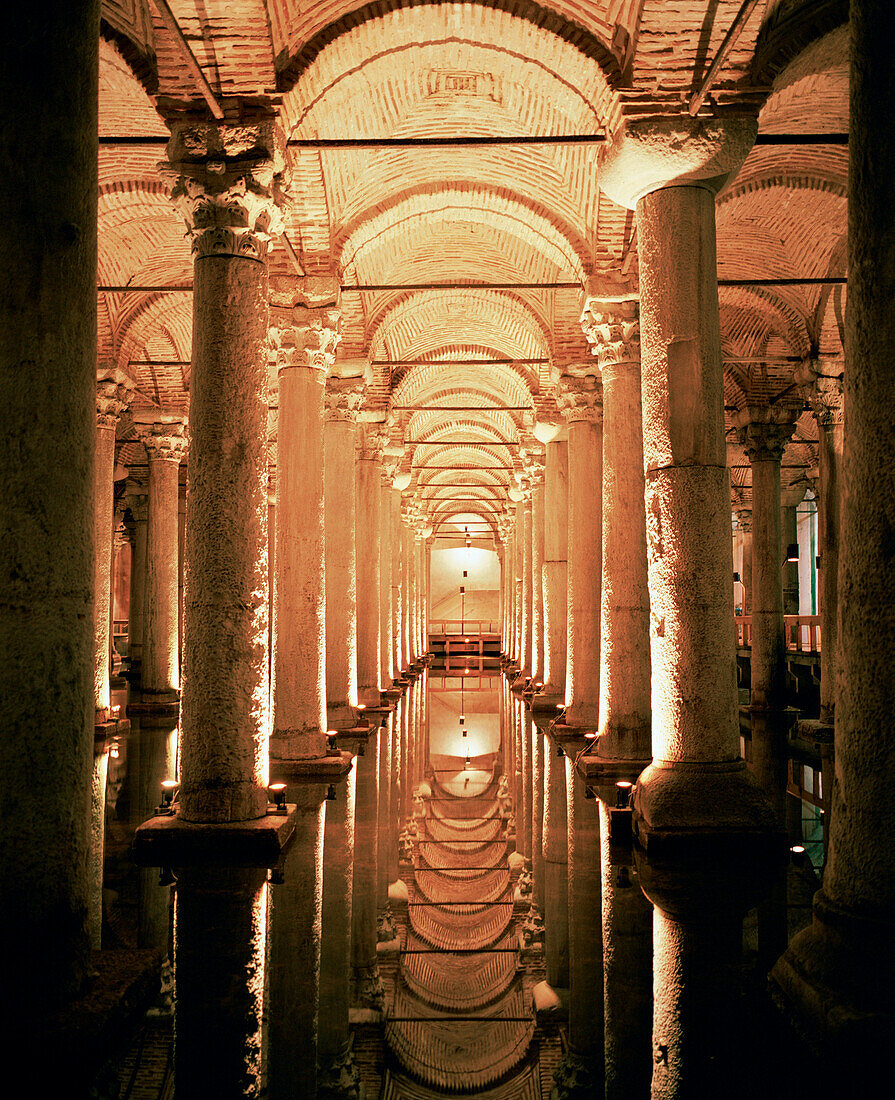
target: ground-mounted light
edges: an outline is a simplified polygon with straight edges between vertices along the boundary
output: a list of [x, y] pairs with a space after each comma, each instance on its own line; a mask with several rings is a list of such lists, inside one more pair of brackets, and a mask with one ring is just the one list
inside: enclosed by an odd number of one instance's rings
[[336, 801], [336, 789], [334, 785], [330, 784], [327, 789], [326, 798], [327, 801]]
[[623, 780], [616, 783], [616, 809], [628, 809], [633, 785], [632, 782]]
[[274, 813], [283, 816], [287, 815], [286, 802], [286, 783], [282, 782], [275, 782], [268, 785], [268, 792], [270, 799], [274, 806]]
[[179, 781], [172, 779], [166, 779], [161, 782], [161, 788], [162, 794], [160, 803], [156, 810], [156, 816], [170, 816], [174, 814], [174, 802], [179, 789]]
[[337, 756], [341, 754], [338, 747], [337, 734], [335, 731], [328, 731], [326, 735], [327, 739], [327, 755], [332, 756]]
[[785, 559], [785, 564], [797, 563], [799, 560], [799, 547], [797, 543], [792, 543], [787, 546], [787, 549]]
[[790, 847], [791, 862], [796, 866], [804, 866], [807, 859], [807, 855], [805, 847], [801, 845], [794, 845]]

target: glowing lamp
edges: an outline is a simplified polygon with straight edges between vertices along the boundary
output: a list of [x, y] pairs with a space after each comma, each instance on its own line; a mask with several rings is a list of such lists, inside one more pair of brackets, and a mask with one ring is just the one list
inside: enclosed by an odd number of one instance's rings
[[793, 543], [788, 545], [786, 553], [785, 562], [786, 564], [799, 562], [799, 548], [797, 543]]
[[113, 739], [110, 744], [109, 754], [112, 759], [118, 759], [120, 755], [120, 748], [118, 740]]
[[628, 809], [630, 797], [633, 785], [630, 781], [622, 781], [616, 782], [616, 809]]
[[156, 812], [158, 816], [169, 816], [174, 814], [174, 800], [179, 789], [179, 781], [172, 779], [168, 779], [161, 782], [162, 794], [162, 800]]
[[392, 482], [394, 488], [402, 492], [408, 488], [412, 479], [412, 474], [408, 471], [401, 471], [396, 474]]
[[287, 813], [286, 804], [286, 785], [283, 781], [269, 784], [268, 789], [269, 796], [275, 807], [275, 813], [284, 817]]
[[337, 733], [334, 731], [327, 731], [327, 755], [334, 756], [339, 755], [338, 743], [337, 742]]
[[584, 734], [584, 738], [587, 740], [592, 741], [596, 739], [598, 735], [597, 731], [586, 731]]
[[790, 847], [791, 860], [795, 866], [802, 866], [806, 861], [806, 849], [801, 845], [795, 845]]

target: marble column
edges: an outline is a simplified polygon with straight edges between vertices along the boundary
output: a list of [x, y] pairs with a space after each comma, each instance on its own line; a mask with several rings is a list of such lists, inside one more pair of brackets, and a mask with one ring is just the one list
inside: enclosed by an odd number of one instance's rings
[[818, 426], [819, 461], [818, 465], [819, 483], [817, 499], [819, 575], [819, 609], [821, 617], [821, 656], [820, 721], [831, 725], [834, 720], [836, 668], [839, 558], [841, 537], [841, 486], [844, 434], [842, 384], [842, 363], [812, 361], [808, 395]]
[[96, 442], [94, 468], [94, 647], [94, 709], [97, 735], [94, 744], [91, 790], [91, 820], [89, 866], [90, 888], [88, 906], [90, 943], [95, 951], [101, 947], [106, 782], [108, 766], [108, 749], [103, 732], [104, 726], [111, 716], [110, 705], [111, 600], [113, 554], [115, 437], [120, 417], [133, 398], [133, 382], [119, 370], [98, 371], [96, 397]]
[[128, 624], [128, 672], [140, 672], [142, 663], [144, 607], [148, 510], [147, 486], [129, 477], [126, 487], [126, 499], [133, 521]]
[[545, 907], [546, 891], [543, 840], [544, 826], [545, 755], [546, 747], [544, 734], [533, 722], [527, 710], [523, 718], [523, 730], [531, 746], [531, 843], [533, 883], [533, 905], [541, 930]]
[[[0, 88], [10, 109], [3, 123], [8, 170], [3, 174], [3, 253], [8, 260], [0, 309], [0, 380], [4, 425], [0, 447], [0, 574], [4, 579], [4, 599], [0, 611], [0, 644], [6, 657], [0, 664], [0, 787], [5, 836], [0, 862], [5, 899], [0, 926], [7, 951], [4, 981], [15, 991], [20, 1027], [29, 1028], [31, 1011], [44, 1014], [79, 990], [89, 970], [88, 901], [89, 807], [94, 729], [94, 457], [96, 429], [96, 309], [98, 34], [98, 0], [55, 1], [39, 13], [22, 5], [9, 12], [0, 55]], [[40, 778], [40, 797], [34, 797], [35, 776]]]
[[[277, 625], [274, 720], [271, 742], [271, 757], [281, 761], [323, 756], [326, 750], [326, 675], [324, 475], [324, 387], [326, 372], [332, 368], [340, 336], [339, 286], [336, 279], [277, 280], [271, 326], [279, 383], [276, 620]], [[285, 302], [298, 301], [293, 307], [279, 304], [280, 292]]]
[[600, 177], [614, 199], [636, 211], [639, 255], [646, 520], [651, 621], [653, 762], [640, 776], [634, 795], [635, 829], [644, 846], [705, 829], [717, 838], [735, 833], [764, 844], [774, 824], [768, 804], [740, 758], [734, 634], [730, 624], [733, 574], [715, 241], [715, 192], [749, 153], [757, 127], [754, 118], [743, 115], [710, 122], [669, 116], [626, 119], [606, 149]]
[[[788, 615], [799, 615], [799, 562], [786, 562], [782, 568], [783, 590], [783, 614]], [[804, 494], [804, 483], [797, 503], [781, 499], [781, 559], [785, 559], [787, 548], [793, 544], [798, 544], [797, 521], [797, 506]]]
[[544, 684], [544, 606], [543, 573], [545, 546], [545, 509], [544, 466], [540, 464], [533, 468], [532, 495], [532, 671], [532, 678], [535, 684]]
[[743, 587], [743, 615], [751, 615], [753, 603], [753, 542], [752, 509], [751, 504], [750, 507], [737, 507], [736, 512], [737, 520], [742, 536], [742, 565], [741, 580]]
[[596, 374], [582, 374], [561, 377], [558, 402], [569, 423], [568, 457], [569, 465], [568, 498], [568, 614], [565, 716], [566, 725], [597, 730], [599, 719], [600, 618], [602, 559], [602, 390]]
[[183, 417], [156, 416], [149, 422], [141, 411], [138, 418], [138, 434], [145, 447], [149, 464], [148, 491], [148, 515], [144, 596], [141, 692], [161, 702], [177, 701], [180, 692], [178, 608], [179, 570], [178, 535], [179, 467], [187, 447], [187, 429]]
[[[181, 769], [180, 816], [187, 821], [209, 823], [245, 821], [267, 813], [268, 670], [267, 469], [267, 250], [270, 237], [283, 223], [274, 199], [275, 181], [284, 168], [284, 135], [272, 118], [264, 116], [232, 129], [225, 124], [185, 121], [174, 123], [168, 148], [169, 164], [163, 172], [175, 205], [186, 220], [194, 258], [192, 375], [190, 389], [190, 490], [188, 499], [181, 718]], [[243, 157], [247, 142], [253, 149], [253, 158]], [[238, 530], [238, 540], [223, 536]]]
[[361, 1096], [359, 1076], [351, 1047], [349, 1024], [351, 935], [351, 915], [353, 890], [356, 772], [354, 767], [336, 789], [336, 799], [326, 801], [323, 856], [322, 932], [320, 974], [317, 1097], [357, 1100]]
[[522, 556], [521, 621], [520, 640], [521, 644], [520, 661], [520, 677], [527, 679], [532, 677], [533, 645], [533, 576], [532, 572], [533, 560], [533, 519], [532, 488], [530, 481], [525, 487], [525, 495], [522, 505]]
[[403, 619], [405, 611], [403, 599], [403, 556], [401, 510], [401, 491], [393, 487], [390, 492], [391, 541], [392, 631], [392, 654], [393, 680], [397, 680], [401, 675], [405, 667], [403, 659]]
[[109, 670], [112, 576], [112, 546], [114, 522], [114, 473], [116, 432], [121, 415], [129, 407], [134, 395], [134, 385], [129, 377], [115, 368], [98, 370], [96, 396], [96, 440], [94, 468], [94, 635], [94, 702], [97, 723], [108, 720], [110, 704]]
[[517, 489], [513, 492], [520, 494], [515, 506], [514, 551], [514, 665], [521, 673], [524, 647], [523, 638], [523, 628], [522, 605], [523, 600], [524, 530], [524, 514], [525, 504], [521, 489]]
[[532, 745], [527, 729], [524, 706], [521, 700], [513, 697], [512, 703], [517, 742], [519, 746], [520, 776], [520, 792], [519, 809], [517, 813], [517, 849], [523, 857], [530, 860], [533, 856], [532, 845], [532, 776], [533, 766]]
[[357, 414], [363, 399], [362, 389], [356, 382], [330, 378], [325, 387], [324, 462], [325, 480], [324, 501], [326, 602], [325, 607], [327, 728], [349, 728], [356, 723], [358, 695], [357, 682], [356, 521], [355, 494], [355, 453], [357, 434]]
[[846, 318], [841, 535], [838, 604], [838, 661], [835, 709], [835, 771], [831, 790], [825, 791], [830, 819], [829, 846], [821, 891], [815, 897], [812, 924], [795, 938], [773, 976], [803, 1035], [808, 1033], [840, 1085], [853, 1079], [856, 1065], [867, 1082], [886, 1074], [895, 1026], [892, 1002], [895, 973], [892, 943], [895, 932], [895, 868], [889, 847], [892, 761], [895, 757], [895, 728], [891, 720], [891, 700], [895, 691], [895, 624], [892, 617], [893, 565], [889, 488], [895, 478], [895, 453], [891, 445], [891, 359], [895, 338], [895, 314], [891, 305], [895, 288], [895, 137], [887, 121], [888, 106], [895, 97], [895, 72], [888, 59], [889, 7], [878, 0], [854, 0], [850, 8], [851, 108], [848, 186], [849, 191], [848, 308]]
[[564, 754], [557, 750], [549, 739], [544, 736], [543, 743], [545, 761], [542, 850], [543, 854], [544, 882], [545, 958], [547, 983], [555, 989], [569, 987], [569, 907], [568, 884], [568, 833], [566, 807], [566, 771]]
[[356, 474], [357, 512], [357, 650], [358, 702], [368, 707], [380, 706], [381, 698], [379, 651], [380, 609], [380, 565], [379, 546], [380, 524], [380, 466], [383, 437], [378, 424], [364, 424], [358, 435], [358, 444]]
[[400, 536], [401, 542], [401, 603], [402, 609], [401, 632], [401, 669], [402, 673], [408, 670], [412, 662], [411, 645], [412, 599], [412, 559], [410, 551], [410, 533], [405, 521], [404, 510], [404, 503], [402, 500], [401, 511]]
[[383, 1007], [383, 992], [379, 972], [376, 947], [377, 941], [378, 798], [380, 729], [377, 723], [372, 729], [355, 764], [357, 776], [355, 811], [355, 849], [351, 927], [352, 931], [351, 952], [353, 1004], [380, 1012]]
[[395, 844], [395, 863], [397, 859], [397, 843], [391, 827], [391, 802], [394, 777], [394, 759], [391, 749], [391, 732], [394, 715], [393, 711], [388, 717], [386, 725], [380, 727], [378, 770], [377, 841], [377, 878], [376, 893], [377, 915], [377, 941], [382, 942], [393, 940], [396, 934], [388, 894], [392, 858], [391, 845]]
[[568, 569], [568, 443], [566, 439], [554, 439], [546, 445], [545, 487], [545, 546], [543, 570], [544, 616], [544, 682], [542, 693], [546, 702], [561, 706], [565, 696]]
[[649, 761], [651, 745], [651, 681], [642, 429], [639, 307], [629, 287], [611, 280], [593, 278], [585, 291], [582, 325], [601, 372], [603, 400], [602, 533], [602, 585], [600, 647], [599, 736], [594, 750], [601, 759], [626, 762], [631, 772], [622, 778], [633, 779]]
[[380, 633], [379, 637], [380, 681], [383, 690], [389, 689], [396, 674], [393, 664], [392, 636], [393, 624], [392, 554], [391, 489], [391, 475], [380, 470], [380, 533], [379, 537], [380, 557]]

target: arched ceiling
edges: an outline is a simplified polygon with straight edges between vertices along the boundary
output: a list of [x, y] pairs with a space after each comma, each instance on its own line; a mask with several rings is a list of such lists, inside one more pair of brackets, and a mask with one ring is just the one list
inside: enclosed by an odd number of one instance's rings
[[[590, 145], [291, 149], [287, 235], [306, 274], [337, 274], [343, 284], [341, 356], [369, 362], [371, 393], [413, 477], [409, 491], [437, 523], [449, 518], [456, 487], [500, 510], [527, 451], [540, 449], [531, 435], [534, 421], [555, 407], [551, 377], [592, 358], [579, 326], [579, 284], [595, 271], [620, 269], [637, 283], [634, 217], [600, 192], [597, 144]], [[337, 0], [202, 0], [171, 0], [172, 9], [217, 97], [276, 104], [291, 138], [395, 138], [599, 134], [612, 125], [621, 104], [683, 103], [698, 86], [741, 2], [682, 0], [671, 9], [665, 0], [558, 0], [548, 7], [511, 0], [453, 3], [384, 0], [364, 6]], [[136, 378], [139, 406], [188, 407], [192, 295], [163, 289], [191, 283], [190, 247], [156, 170], [164, 145], [103, 145], [100, 150], [99, 285], [155, 289], [99, 292], [99, 357]], [[847, 151], [841, 146], [757, 146], [718, 199], [718, 271], [722, 280], [845, 276]], [[830, 1], [812, 36], [802, 0], [767, 0], [747, 23], [712, 89], [720, 105], [758, 79], [773, 80], [758, 119], [763, 133], [842, 132], [848, 127], [847, 41]], [[796, 361], [808, 355], [840, 359], [844, 286], [720, 287], [728, 413], [791, 390]], [[105, 0], [101, 44], [100, 135], [165, 138], [165, 118], [201, 101], [174, 38], [147, 0]], [[810, 457], [814, 428], [803, 416], [794, 445]], [[459, 286], [474, 282], [539, 284], [533, 288], [490, 290]], [[279, 247], [270, 258], [273, 272], [292, 271]], [[742, 454], [731, 443], [731, 463], [739, 485]], [[451, 289], [402, 289], [443, 283]]]

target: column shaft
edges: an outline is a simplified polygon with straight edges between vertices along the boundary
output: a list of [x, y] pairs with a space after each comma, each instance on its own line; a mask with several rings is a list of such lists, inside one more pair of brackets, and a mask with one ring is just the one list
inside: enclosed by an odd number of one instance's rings
[[544, 604], [543, 575], [545, 540], [545, 520], [544, 483], [541, 479], [532, 492], [532, 581], [533, 587], [532, 610], [532, 676], [536, 683], [544, 683]]
[[145, 490], [141, 493], [132, 492], [128, 489], [127, 501], [133, 518], [133, 535], [131, 559], [128, 628], [128, 665], [131, 672], [141, 668], [142, 660], [147, 538], [148, 500]]
[[532, 502], [530, 493], [523, 502], [522, 527], [522, 590], [521, 613], [521, 653], [520, 662], [522, 676], [532, 677], [533, 641], [533, 576], [532, 572], [533, 560], [533, 527]]
[[392, 528], [390, 500], [391, 484], [389, 479], [380, 482], [380, 569], [379, 573], [380, 595], [380, 632], [379, 643], [380, 665], [380, 682], [383, 690], [389, 688], [396, 673], [393, 664], [392, 633], [393, 614], [392, 603], [393, 596], [392, 581]]
[[328, 412], [324, 430], [325, 497], [326, 671], [327, 728], [346, 728], [355, 725], [357, 698], [357, 625], [355, 536], [356, 524], [355, 497], [355, 449], [357, 428], [352, 418], [333, 410]]
[[112, 423], [97, 423], [94, 470], [94, 702], [97, 722], [103, 721], [109, 716], [110, 700], [109, 669], [110, 639], [110, 617], [114, 492], [113, 475], [117, 416], [101, 418]]
[[179, 583], [178, 521], [179, 465], [183, 448], [178, 448], [165, 454], [147, 443], [149, 456], [149, 499], [144, 600], [141, 690], [176, 700], [180, 688], [178, 609]]
[[357, 466], [357, 539], [358, 701], [366, 706], [378, 706], [381, 700], [379, 674], [379, 630], [380, 608], [379, 577], [379, 542], [380, 526], [379, 503], [379, 468], [377, 451], [370, 449], [360, 451]]
[[566, 440], [553, 440], [546, 447], [545, 499], [545, 552], [543, 568], [544, 612], [544, 696], [561, 701], [565, 696], [568, 569], [568, 444]]

